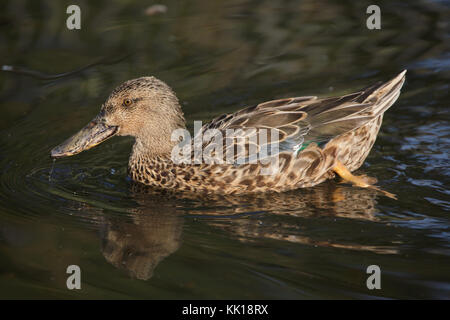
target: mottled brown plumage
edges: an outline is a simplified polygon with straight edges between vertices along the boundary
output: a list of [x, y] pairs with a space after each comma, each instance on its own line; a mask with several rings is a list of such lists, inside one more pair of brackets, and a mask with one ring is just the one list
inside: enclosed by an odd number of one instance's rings
[[[303, 97], [276, 100], [263, 103], [218, 117], [202, 127], [201, 133], [205, 134], [210, 129], [223, 134], [226, 151], [222, 153], [212, 152], [214, 159], [224, 160], [227, 149], [238, 150], [231, 161], [220, 164], [206, 163], [176, 164], [171, 158], [173, 148], [179, 142], [171, 140], [172, 132], [178, 128], [185, 128], [183, 114], [174, 92], [163, 82], [153, 77], [144, 77], [128, 81], [115, 89], [102, 107], [100, 115], [79, 133], [52, 151], [52, 156], [59, 157], [78, 153], [105, 140], [105, 126], [114, 135], [131, 135], [136, 139], [129, 161], [129, 173], [134, 180], [153, 187], [179, 191], [232, 194], [249, 192], [284, 191], [313, 186], [335, 176], [334, 168], [338, 162], [353, 172], [360, 167], [372, 148], [382, 122], [383, 114], [397, 99], [405, 79], [405, 71], [386, 83], [379, 83], [358, 92], [340, 97], [327, 98]], [[263, 161], [248, 163], [251, 147], [261, 150], [276, 143], [280, 149], [269, 154], [258, 153]], [[263, 141], [255, 138], [264, 129], [272, 129], [278, 136]], [[232, 129], [247, 140], [241, 141], [225, 138], [227, 129]], [[104, 135], [100, 138], [85, 138], [86, 133], [93, 130]], [[202, 144], [204, 150], [211, 146], [213, 142], [205, 140]], [[262, 170], [269, 170], [272, 174], [262, 174]], [[82, 147], [78, 146], [80, 140], [84, 141]], [[195, 158], [195, 151], [190, 156]]]

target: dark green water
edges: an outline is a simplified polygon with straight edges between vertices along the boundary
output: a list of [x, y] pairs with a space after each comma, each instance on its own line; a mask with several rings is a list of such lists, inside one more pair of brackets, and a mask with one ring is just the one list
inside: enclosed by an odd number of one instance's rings
[[[283, 299], [338, 298], [450, 298], [450, 168], [448, 159], [450, 143], [449, 102], [450, 57], [449, 48], [449, 1], [380, 1], [382, 30], [366, 29], [366, 9], [371, 1], [242, 1], [164, 1], [168, 12], [150, 17], [143, 13], [151, 1], [77, 1], [82, 11], [81, 31], [66, 29], [66, 8], [73, 1], [13, 1], [0, 2], [0, 64], [24, 68], [0, 74], [0, 298], [268, 298]], [[306, 95], [342, 95], [391, 77], [406, 68], [408, 77], [399, 100], [386, 114], [377, 142], [359, 172], [377, 177], [381, 187], [398, 195], [397, 201], [367, 190], [331, 181], [309, 189], [282, 194], [203, 201], [142, 194], [134, 190], [125, 172], [132, 139], [116, 137], [85, 153], [53, 163], [48, 151], [82, 127], [95, 115], [112, 89], [123, 81], [143, 75], [154, 75], [171, 85], [181, 100], [190, 128], [195, 120], [206, 121], [217, 115], [270, 99]], [[66, 289], [66, 267], [75, 264], [82, 270], [82, 290]], [[381, 269], [381, 290], [366, 289], [366, 267], [377, 264]]]

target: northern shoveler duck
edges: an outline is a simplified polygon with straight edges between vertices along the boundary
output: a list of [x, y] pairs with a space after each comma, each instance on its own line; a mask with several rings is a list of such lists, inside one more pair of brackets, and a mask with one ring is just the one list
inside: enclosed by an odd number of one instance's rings
[[[209, 130], [224, 133], [231, 128], [245, 136], [257, 135], [263, 128], [277, 132], [276, 141], [255, 142], [257, 149], [264, 145], [278, 145], [275, 153], [265, 154], [266, 158], [277, 158], [276, 166], [260, 155], [257, 162], [202, 162], [180, 163], [173, 160], [172, 154], [179, 141], [173, 141], [172, 135], [175, 130], [185, 127], [185, 120], [177, 97], [168, 85], [154, 77], [143, 77], [127, 81], [115, 89], [103, 105], [99, 114], [76, 134], [51, 151], [51, 157], [56, 158], [71, 156], [97, 145], [115, 135], [124, 136], [133, 136], [135, 140], [128, 165], [129, 173], [133, 180], [157, 188], [198, 193], [214, 193], [231, 194], [253, 192], [283, 191], [313, 186], [338, 175], [357, 186], [378, 189], [374, 184], [377, 180], [363, 175], [356, 176], [351, 173], [360, 167], [368, 155], [376, 139], [385, 112], [397, 99], [405, 79], [406, 69], [390, 81], [378, 83], [358, 92], [338, 97], [318, 98], [314, 96], [289, 98], [270, 101], [246, 108], [231, 114], [219, 116], [201, 128], [200, 134]], [[234, 160], [248, 156], [248, 143], [242, 153], [236, 152]], [[237, 149], [237, 139], [232, 139], [226, 150]], [[271, 169], [271, 174], [261, 174], [262, 169]], [[203, 148], [210, 146], [211, 142], [201, 141]], [[394, 195], [384, 192], [388, 196]]]

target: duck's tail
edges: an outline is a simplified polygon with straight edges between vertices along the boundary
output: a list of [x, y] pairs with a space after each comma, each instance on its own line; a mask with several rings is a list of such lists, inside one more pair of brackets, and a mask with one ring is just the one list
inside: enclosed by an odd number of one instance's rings
[[389, 81], [385, 82], [380, 82], [367, 88], [362, 90], [360, 96], [355, 99], [357, 101], [361, 103], [366, 103], [370, 104], [370, 107], [365, 109], [360, 115], [362, 116], [373, 117], [373, 118], [385, 112], [388, 108], [392, 106], [400, 95], [400, 91], [405, 81], [405, 75], [408, 70], [404, 70], [394, 78]]
[[379, 82], [369, 87], [359, 91], [342, 97], [321, 99], [300, 109], [308, 113], [308, 120], [311, 125], [311, 129], [305, 137], [305, 141], [320, 143], [326, 143], [335, 137], [360, 127], [382, 114], [396, 101], [399, 96], [401, 88], [405, 80], [405, 76], [406, 70], [405, 70], [391, 80], [386, 82]]

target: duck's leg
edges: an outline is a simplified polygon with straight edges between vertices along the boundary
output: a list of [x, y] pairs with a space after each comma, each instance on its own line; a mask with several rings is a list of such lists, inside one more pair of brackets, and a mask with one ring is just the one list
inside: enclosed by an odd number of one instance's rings
[[396, 199], [395, 195], [386, 191], [385, 191], [374, 185], [377, 181], [377, 178], [369, 177], [365, 175], [361, 175], [357, 176], [352, 174], [347, 168], [346, 166], [339, 161], [338, 160], [332, 170], [337, 173], [344, 181], [349, 182], [356, 186], [364, 188], [370, 188], [378, 191], [391, 198]]

